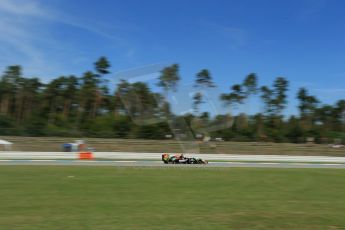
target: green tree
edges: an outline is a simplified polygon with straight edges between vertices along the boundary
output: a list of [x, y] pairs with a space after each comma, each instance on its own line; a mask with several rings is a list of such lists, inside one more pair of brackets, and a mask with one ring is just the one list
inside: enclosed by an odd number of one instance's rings
[[258, 86], [257, 79], [257, 75], [254, 73], [252, 73], [247, 76], [242, 84], [242, 86], [244, 89], [245, 98], [249, 98], [252, 94], [253, 95], [257, 93], [257, 84]]
[[242, 104], [247, 100], [248, 100], [250, 96], [256, 94], [257, 90], [257, 77], [255, 73], [250, 73], [252, 74], [247, 75], [243, 82], [240, 84], [236, 84], [231, 87], [231, 92], [228, 94], [221, 94], [220, 99], [227, 105], [231, 106], [236, 107], [236, 105]]
[[41, 110], [40, 102], [41, 100], [40, 96], [42, 89], [43, 84], [42, 84], [38, 78], [23, 78], [21, 90], [21, 101], [19, 109], [17, 118], [18, 118], [20, 122], [24, 120], [26, 120], [32, 117], [33, 113], [37, 113], [37, 111]]
[[345, 129], [345, 100], [339, 100], [336, 104], [334, 110], [334, 118], [336, 119], [335, 123], [338, 131], [344, 131]]
[[304, 132], [301, 126], [300, 125], [299, 119], [294, 116], [291, 116], [287, 122], [286, 126], [286, 136], [290, 142], [294, 143], [298, 143], [303, 141]]
[[95, 98], [92, 111], [92, 117], [96, 117], [98, 112], [99, 112], [99, 108], [106, 104], [109, 104], [109, 96], [108, 92], [109, 92], [107, 85], [106, 86], [107, 81], [103, 78], [101, 78], [105, 75], [110, 73], [110, 69], [111, 65], [107, 58], [103, 56], [102, 56], [94, 63], [95, 67], [96, 74], [95, 75], [98, 79], [96, 84], [97, 86], [95, 92]]
[[163, 89], [164, 93], [164, 101], [163, 110], [165, 118], [170, 117], [171, 117], [170, 110], [169, 102], [167, 100], [169, 91], [177, 91], [177, 87], [178, 83], [180, 80], [179, 69], [179, 65], [177, 64], [173, 64], [173, 65], [166, 67], [160, 72], [159, 81], [158, 80], [157, 86], [161, 87]]
[[275, 116], [280, 116], [285, 108], [287, 104], [287, 94], [289, 83], [286, 79], [282, 77], [278, 77], [274, 82], [273, 87], [273, 89], [268, 88], [270, 87], [265, 86], [261, 87], [261, 97], [265, 104], [265, 111], [268, 115]]
[[307, 89], [303, 88], [300, 88], [297, 94], [297, 98], [300, 102], [299, 106], [297, 107], [299, 108], [301, 117], [304, 117], [311, 114], [315, 112], [316, 109], [319, 102], [319, 101], [316, 97], [312, 96], [309, 95]]
[[316, 109], [315, 115], [317, 124], [321, 125], [322, 126], [323, 134], [326, 132], [332, 131], [332, 130], [334, 127], [334, 110], [333, 106], [329, 105], [324, 105]]
[[275, 113], [281, 115], [282, 112], [285, 108], [287, 104], [287, 94], [289, 83], [286, 79], [282, 77], [278, 77], [275, 81], [273, 87], [274, 85], [274, 91], [276, 95], [275, 99], [273, 100], [275, 108]]
[[109, 74], [110, 72], [109, 67], [110, 69], [111, 65], [107, 58], [103, 56], [101, 57], [94, 63], [95, 67], [96, 70], [98, 74], [104, 75], [105, 74]]
[[297, 94], [297, 98], [299, 101], [299, 106], [298, 106], [300, 113], [300, 122], [301, 128], [303, 128], [305, 132], [310, 132], [313, 128], [315, 121], [315, 112], [319, 103], [319, 101], [316, 97], [312, 96], [309, 95], [308, 90], [304, 88], [300, 88]]
[[161, 75], [160, 75], [158, 84], [157, 85], [163, 89], [166, 95], [170, 90], [175, 91], [177, 90], [177, 85], [180, 79], [179, 72], [179, 65], [177, 64], [173, 64], [173, 65], [166, 67], [161, 71]]
[[44, 97], [43, 114], [45, 114], [46, 118], [48, 119], [48, 123], [53, 124], [54, 124], [56, 120], [58, 115], [62, 113], [64, 105], [64, 97], [63, 93], [65, 78], [64, 76], [61, 76], [55, 79], [54, 79], [46, 85], [45, 85], [43, 93]]
[[236, 84], [231, 87], [232, 92], [228, 94], [221, 94], [220, 98], [226, 105], [236, 107], [236, 105], [241, 104], [243, 104], [246, 97], [245, 93], [243, 90], [243, 89], [242, 85], [238, 84]]
[[214, 83], [211, 75], [208, 69], [202, 69], [201, 71], [196, 74], [196, 76], [195, 87], [202, 88], [209, 88], [216, 87]]
[[199, 111], [199, 106], [204, 102], [203, 99], [204, 96], [202, 92], [208, 88], [212, 88], [216, 87], [216, 86], [213, 81], [212, 77], [210, 73], [207, 69], [202, 69], [201, 71], [196, 74], [195, 85], [194, 85], [197, 90], [193, 97], [193, 108], [195, 113], [198, 113]]
[[131, 89], [130, 90], [131, 84], [124, 80], [120, 80], [120, 81], [117, 85], [114, 95], [114, 115], [124, 114], [128, 115], [128, 113], [125, 106], [126, 104], [130, 103], [130, 99], [128, 96]]
[[98, 99], [98, 89], [99, 79], [98, 75], [92, 72], [93, 71], [88, 71], [83, 74], [83, 75], [81, 79], [81, 86], [79, 96], [80, 107], [78, 112], [82, 114], [82, 119], [90, 118], [94, 118], [96, 114], [96, 108], [94, 107], [95, 103]]
[[18, 65], [8, 66], [4, 73], [1, 80], [1, 91], [2, 89], [1, 96], [1, 114], [16, 116], [15, 112], [16, 108], [16, 98], [18, 90], [18, 84], [20, 80], [21, 78], [22, 80], [22, 70], [21, 66]]
[[148, 86], [148, 85], [142, 82], [129, 83], [123, 80], [118, 84], [115, 94], [115, 98], [117, 105], [117, 114], [125, 114], [129, 115], [133, 118], [139, 120], [146, 120], [150, 118], [156, 118], [158, 119], [161, 114], [163, 108], [165, 104], [161, 100], [160, 95], [152, 92]]
[[274, 110], [273, 107], [272, 99], [274, 91], [270, 89], [270, 88], [266, 86], [262, 86], [261, 89], [262, 95], [261, 93], [261, 98], [263, 101], [265, 105], [265, 113], [268, 114], [272, 114]]
[[201, 92], [196, 92], [193, 97], [193, 108], [195, 113], [198, 113], [199, 111], [199, 107], [203, 102], [203, 96]]
[[79, 83], [78, 78], [72, 75], [63, 79], [63, 83], [62, 96], [64, 101], [63, 112], [63, 118], [66, 119], [70, 118], [71, 112], [77, 112], [72, 110], [76, 110], [76, 106], [79, 106], [78, 101]]

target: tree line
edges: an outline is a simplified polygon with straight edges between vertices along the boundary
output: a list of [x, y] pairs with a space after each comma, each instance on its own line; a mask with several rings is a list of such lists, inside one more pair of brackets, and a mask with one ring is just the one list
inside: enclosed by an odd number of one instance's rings
[[[182, 120], [195, 136], [208, 136], [221, 138], [225, 140], [246, 141], [304, 142], [309, 137], [313, 137], [318, 142], [329, 142], [336, 138], [345, 139], [345, 100], [340, 100], [331, 105], [325, 105], [315, 96], [311, 95], [306, 88], [300, 88], [296, 94], [299, 114], [284, 117], [284, 112], [288, 104], [287, 95], [289, 88], [289, 81], [283, 77], [276, 78], [271, 86], [259, 86], [256, 73], [248, 74], [242, 82], [231, 86], [229, 91], [219, 95], [219, 99], [224, 105], [234, 109], [249, 102], [251, 98], [258, 97], [264, 106], [264, 111], [256, 114], [219, 114], [211, 117], [207, 111], [201, 111], [205, 96], [203, 92], [209, 88], [217, 87], [209, 70], [203, 69], [196, 73], [192, 103], [193, 112], [179, 116], [173, 114], [170, 103], [166, 99], [169, 93], [178, 91], [178, 84], [181, 79], [178, 64], [168, 66], [161, 70], [157, 85], [161, 88], [161, 92], [155, 92], [144, 82], [131, 83], [122, 79], [116, 86], [114, 90], [110, 90], [106, 75], [110, 74], [111, 65], [106, 57], [101, 57], [94, 63], [93, 70], [87, 71], [80, 76], [70, 75], [58, 77], [44, 84], [39, 78], [32, 78], [24, 77], [21, 66], [15, 65], [7, 67], [1, 76], [0, 85], [0, 135], [51, 136], [75, 136], [163, 139], [172, 134], [171, 125], [166, 119], [176, 122]], [[213, 127], [218, 124], [219, 129], [209, 130], [206, 127]], [[230, 126], [220, 127], [231, 122]]]

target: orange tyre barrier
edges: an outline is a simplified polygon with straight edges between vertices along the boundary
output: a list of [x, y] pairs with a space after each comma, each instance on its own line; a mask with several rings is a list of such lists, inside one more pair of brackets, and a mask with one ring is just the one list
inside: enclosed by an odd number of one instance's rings
[[79, 159], [82, 160], [90, 160], [94, 158], [93, 155], [93, 153], [91, 152], [80, 152], [79, 155]]

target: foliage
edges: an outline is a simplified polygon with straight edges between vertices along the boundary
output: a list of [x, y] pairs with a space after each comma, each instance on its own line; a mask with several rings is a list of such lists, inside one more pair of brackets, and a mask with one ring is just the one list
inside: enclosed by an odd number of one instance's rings
[[[81, 76], [67, 75], [58, 77], [45, 84], [37, 77], [31, 78], [25, 77], [21, 67], [17, 65], [8, 66], [3, 73], [0, 80], [0, 135], [55, 136], [82, 136], [128, 138], [162, 139], [171, 134], [170, 126], [174, 125], [183, 132], [190, 128], [189, 133], [208, 135], [214, 138], [220, 137], [226, 140], [251, 141], [268, 141], [302, 143], [309, 137], [314, 137], [317, 142], [332, 142], [336, 137], [345, 142], [345, 100], [340, 100], [331, 106], [323, 104], [305, 88], [300, 88], [296, 95], [298, 102], [299, 114], [289, 117], [283, 116], [288, 103], [287, 94], [289, 87], [289, 81], [283, 77], [277, 77], [271, 86], [259, 86], [257, 74], [253, 73], [247, 75], [241, 83], [232, 85], [230, 91], [220, 95], [221, 102], [233, 107], [246, 103], [253, 97], [258, 96], [262, 99], [265, 109], [263, 113], [253, 114], [216, 114], [211, 116], [207, 111], [201, 111], [200, 105], [205, 101], [205, 91], [216, 86], [209, 69], [203, 69], [196, 73], [192, 98], [194, 113], [177, 116], [172, 113], [173, 109], [167, 99], [167, 94], [177, 90], [180, 78], [178, 63], [165, 67], [160, 73], [157, 85], [163, 89], [163, 95], [152, 90], [148, 84], [141, 82], [131, 82], [120, 80], [112, 93], [106, 79], [106, 75], [110, 73], [111, 64], [106, 57], [100, 57], [94, 64], [94, 70], [84, 72]], [[217, 127], [209, 130], [208, 127]], [[169, 125], [166, 118], [170, 119]]]
[[162, 70], [159, 79], [158, 86], [164, 88], [162, 89], [166, 92], [170, 90], [176, 91], [177, 89], [177, 84], [180, 79], [179, 72], [179, 66], [178, 64], [174, 64], [172, 65], [167, 67]]

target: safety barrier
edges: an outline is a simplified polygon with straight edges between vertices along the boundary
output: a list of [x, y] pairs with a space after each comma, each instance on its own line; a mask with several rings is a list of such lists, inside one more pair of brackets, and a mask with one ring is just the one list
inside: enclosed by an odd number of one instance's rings
[[91, 152], [80, 152], [79, 155], [79, 159], [82, 160], [90, 160], [94, 159], [93, 153]]

